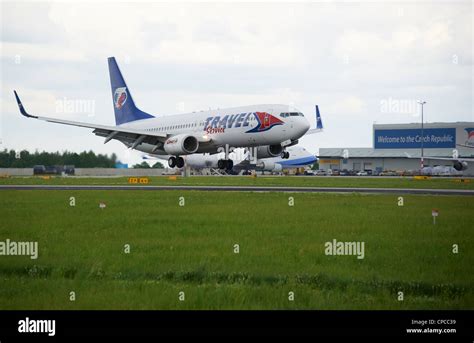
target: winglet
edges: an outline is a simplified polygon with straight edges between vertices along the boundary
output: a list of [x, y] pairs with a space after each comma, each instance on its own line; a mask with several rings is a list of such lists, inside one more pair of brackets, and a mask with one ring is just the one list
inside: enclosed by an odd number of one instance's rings
[[323, 131], [323, 126], [319, 109], [319, 105], [315, 105], [316, 119], [316, 127], [308, 130], [305, 134], [305, 135], [309, 135], [321, 132]]
[[321, 121], [321, 116], [320, 114], [318, 105], [314, 106], [316, 107], [316, 128], [320, 130], [324, 129], [323, 128], [322, 119]]
[[39, 118], [36, 116], [34, 116], [27, 113], [15, 89], [14, 91], [15, 97], [20, 111], [23, 116], [31, 118]]

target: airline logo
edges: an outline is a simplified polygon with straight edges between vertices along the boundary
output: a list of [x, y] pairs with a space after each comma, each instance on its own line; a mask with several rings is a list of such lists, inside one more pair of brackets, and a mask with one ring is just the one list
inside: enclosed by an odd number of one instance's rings
[[465, 144], [470, 146], [474, 146], [474, 128], [465, 128], [466, 133], [467, 131], [468, 136], [467, 141], [466, 140]]
[[114, 93], [114, 104], [115, 108], [120, 109], [122, 108], [126, 101], [128, 97], [126, 87], [119, 87], [121, 88], [117, 88]]
[[209, 117], [206, 120], [204, 127], [204, 131], [209, 134], [218, 133], [224, 133], [226, 129], [244, 127], [249, 127], [251, 123], [251, 116], [254, 116], [257, 122], [257, 126], [245, 132], [248, 133], [253, 133], [266, 131], [277, 125], [283, 124], [284, 122], [277, 118], [266, 112], [251, 112], [247, 113], [243, 113], [232, 115], [226, 115], [221, 118], [221, 116]]
[[261, 132], [269, 130], [274, 126], [284, 124], [282, 123], [284, 122], [268, 113], [264, 112], [257, 112], [256, 111], [255, 116], [257, 118], [258, 124], [256, 127], [246, 132], [247, 133]]

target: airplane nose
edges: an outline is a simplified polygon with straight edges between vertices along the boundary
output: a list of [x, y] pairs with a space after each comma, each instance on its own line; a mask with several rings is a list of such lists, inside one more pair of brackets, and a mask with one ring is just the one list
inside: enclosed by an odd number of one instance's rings
[[310, 125], [307, 119], [303, 117], [298, 118], [294, 123], [295, 135], [293, 138], [294, 139], [298, 139], [301, 137], [309, 130], [310, 126]]
[[309, 121], [305, 118], [303, 118], [304, 120], [303, 126], [304, 128], [304, 133], [305, 133], [310, 129], [310, 125]]
[[301, 136], [305, 134], [309, 129], [310, 128], [310, 124], [308, 120], [304, 117], [302, 117], [299, 124], [300, 128], [300, 132]]

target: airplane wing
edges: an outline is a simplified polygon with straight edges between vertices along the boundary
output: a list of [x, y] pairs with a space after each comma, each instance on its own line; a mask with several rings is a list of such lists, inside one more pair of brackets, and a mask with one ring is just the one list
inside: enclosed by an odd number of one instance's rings
[[168, 135], [165, 133], [161, 133], [137, 129], [114, 126], [103, 125], [87, 123], [65, 120], [33, 115], [29, 114], [25, 109], [16, 91], [14, 91], [15, 97], [22, 115], [29, 118], [32, 118], [49, 122], [67, 125], [82, 127], [93, 129], [93, 133], [97, 135], [105, 138], [104, 144], [112, 139], [116, 139], [120, 141], [130, 143], [132, 149], [142, 143], [148, 143], [156, 146], [157, 149], [162, 146]]
[[321, 132], [323, 131], [323, 126], [319, 109], [318, 105], [315, 106], [316, 112], [316, 128], [310, 129], [305, 133], [305, 136]]
[[[426, 160], [436, 160], [455, 161], [460, 161], [473, 162], [474, 160], [474, 158], [461, 158], [463, 157], [453, 158], [435, 157], [424, 156], [423, 159]], [[421, 157], [414, 157], [405, 152], [405, 154], [407, 158], [416, 159], [421, 159]]]

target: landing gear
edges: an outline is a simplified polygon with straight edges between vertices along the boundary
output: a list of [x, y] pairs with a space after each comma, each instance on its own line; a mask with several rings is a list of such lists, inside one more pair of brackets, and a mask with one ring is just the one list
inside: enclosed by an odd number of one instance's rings
[[289, 152], [285, 151], [282, 151], [280, 155], [282, 159], [288, 159], [290, 156]]
[[172, 156], [172, 158], [171, 156], [168, 160], [168, 164], [170, 168], [174, 168], [176, 165], [176, 158]]
[[181, 157], [177, 157], [176, 160], [176, 167], [179, 168], [183, 168], [184, 166], [184, 159]]
[[233, 162], [229, 157], [229, 153], [233, 151], [233, 149], [229, 149], [229, 145], [227, 143], [225, 146], [225, 155], [224, 159], [222, 159], [218, 160], [218, 168], [222, 170], [226, 170], [228, 172], [232, 171], [233, 166]]
[[222, 159], [218, 160], [218, 168], [220, 169], [224, 169], [228, 171], [231, 171], [233, 167], [233, 161], [231, 159], [225, 160], [226, 159]]
[[182, 168], [184, 167], [184, 160], [183, 158], [178, 156], [178, 157], [171, 156], [168, 160], [168, 164], [170, 168], [175, 168], [173, 167]]

